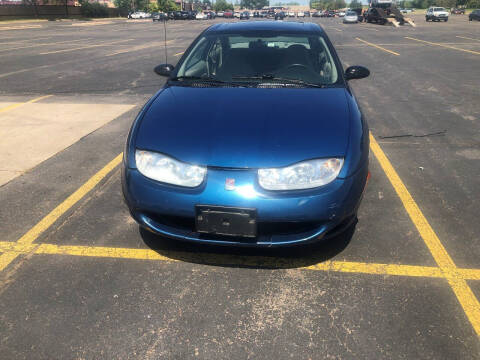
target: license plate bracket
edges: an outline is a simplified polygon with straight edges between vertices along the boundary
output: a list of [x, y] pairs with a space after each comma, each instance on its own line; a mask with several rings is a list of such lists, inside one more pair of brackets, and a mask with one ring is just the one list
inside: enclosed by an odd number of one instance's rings
[[196, 211], [196, 228], [197, 232], [219, 235], [224, 235], [238, 237], [245, 237], [252, 238], [257, 236], [257, 214], [256, 209], [248, 208], [241, 208], [218, 206], [200, 205], [196, 205], [195, 209]]

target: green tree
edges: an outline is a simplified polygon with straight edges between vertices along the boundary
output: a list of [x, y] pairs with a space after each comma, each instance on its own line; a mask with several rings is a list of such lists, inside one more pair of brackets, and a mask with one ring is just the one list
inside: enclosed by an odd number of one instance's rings
[[457, 2], [457, 0], [438, 0], [435, 4], [446, 8], [452, 8], [456, 6]]
[[133, 10], [132, 5], [132, 1], [130, 0], [114, 0], [114, 5], [119, 9], [122, 16], [126, 16], [127, 14]]
[[158, 7], [159, 11], [166, 12], [178, 10], [177, 6], [173, 0], [157, 0]]
[[362, 3], [358, 0], [352, 0], [349, 5], [350, 8], [353, 9], [362, 8]]
[[335, 9], [342, 9], [347, 7], [346, 1], [344, 0], [335, 0], [334, 5], [335, 3]]
[[265, 6], [268, 6], [269, 4], [269, 0], [242, 0], [240, 4], [240, 6], [243, 8], [254, 9], [261, 9]]
[[149, 0], [114, 0], [114, 5], [118, 8], [119, 8], [122, 15], [126, 15], [128, 12], [140, 10], [148, 10], [149, 2], [150, 4]]
[[233, 10], [234, 7], [233, 4], [229, 3], [228, 4], [226, 0], [217, 0], [214, 5], [214, 9], [216, 12], [221, 11], [229, 10]]
[[103, 18], [108, 17], [108, 13], [107, 6], [104, 5], [97, 2], [82, 1], [81, 3], [81, 7], [80, 9], [82, 16], [89, 18]]

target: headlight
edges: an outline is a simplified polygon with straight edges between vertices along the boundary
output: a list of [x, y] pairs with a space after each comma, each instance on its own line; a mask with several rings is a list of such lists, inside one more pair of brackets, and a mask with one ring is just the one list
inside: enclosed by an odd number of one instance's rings
[[199, 185], [203, 182], [207, 169], [204, 167], [183, 163], [162, 154], [143, 150], [136, 150], [135, 155], [137, 168], [144, 176], [161, 182], [188, 187], [195, 187]]
[[345, 161], [341, 158], [332, 158], [330, 159], [320, 159], [301, 162], [284, 168], [259, 169], [258, 172], [260, 186], [268, 190], [293, 190], [313, 188], [328, 184], [334, 180], [338, 175]]

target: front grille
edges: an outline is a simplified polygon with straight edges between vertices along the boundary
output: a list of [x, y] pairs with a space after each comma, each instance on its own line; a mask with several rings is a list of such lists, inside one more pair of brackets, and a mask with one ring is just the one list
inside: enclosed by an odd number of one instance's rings
[[[258, 225], [257, 231], [258, 237], [268, 236], [301, 234], [302, 233], [312, 231], [320, 227], [322, 223], [314, 222], [258, 222], [257, 227]], [[196, 232], [195, 221], [195, 217], [189, 217], [166, 215], [160, 215], [152, 213], [146, 213], [145, 215], [156, 223], [178, 229], [184, 231]], [[229, 236], [206, 234], [199, 235], [204, 238], [214, 238], [223, 239], [227, 238], [232, 239]]]
[[258, 222], [258, 234], [261, 236], [284, 235], [300, 234], [305, 232], [312, 231], [318, 228], [320, 224], [316, 222]]
[[159, 215], [152, 213], [146, 213], [147, 217], [148, 217], [155, 222], [159, 224], [182, 230], [187, 231], [195, 232], [195, 219], [192, 217], [187, 217], [167, 215]]

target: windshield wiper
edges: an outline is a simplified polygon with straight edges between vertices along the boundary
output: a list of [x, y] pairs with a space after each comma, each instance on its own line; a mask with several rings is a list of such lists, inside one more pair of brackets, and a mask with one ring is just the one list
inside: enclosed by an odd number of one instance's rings
[[294, 84], [301, 85], [309, 87], [323, 88], [327, 86], [321, 84], [311, 83], [299, 79], [295, 79], [278, 77], [272, 74], [262, 74], [264, 75], [252, 76], [232, 76], [232, 79], [237, 80], [271, 80], [275, 82], [284, 83], [285, 85], [290, 84]]
[[174, 77], [168, 80], [169, 82], [174, 81], [185, 81], [202, 82], [211, 84], [235, 86], [241, 86], [240, 84], [236, 83], [228, 82], [211, 77], [193, 76], [177, 76], [179, 77]]

